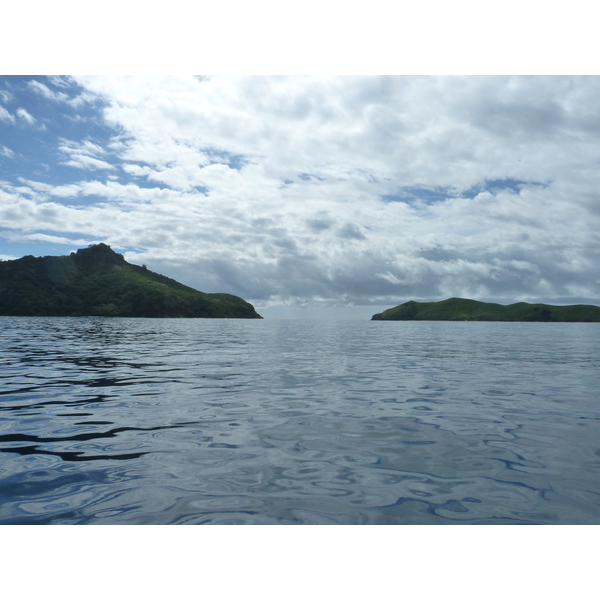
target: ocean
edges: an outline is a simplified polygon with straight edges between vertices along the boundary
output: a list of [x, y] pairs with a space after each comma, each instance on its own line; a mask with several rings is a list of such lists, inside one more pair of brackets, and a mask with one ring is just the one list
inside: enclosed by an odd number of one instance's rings
[[390, 322], [315, 320], [246, 320], [0, 317], [0, 524], [488, 524], [600, 524], [600, 323]]

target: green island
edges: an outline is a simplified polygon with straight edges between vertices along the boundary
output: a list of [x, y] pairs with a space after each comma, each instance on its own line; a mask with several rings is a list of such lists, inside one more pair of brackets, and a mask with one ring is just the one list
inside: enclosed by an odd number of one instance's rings
[[582, 305], [558, 306], [543, 304], [532, 304], [521, 302], [508, 305], [482, 302], [469, 299], [452, 298], [437, 302], [422, 302], [410, 301], [374, 315], [371, 320], [418, 320], [441, 321], [507, 321], [530, 322], [600, 322], [600, 307], [592, 305]]
[[0, 262], [0, 316], [93, 316], [138, 317], [232, 318], [262, 319], [251, 304], [234, 295], [222, 293], [203, 293], [141, 266], [128, 263], [121, 254], [114, 252], [108, 245], [100, 243], [64, 256], [24, 257], [19, 259]]

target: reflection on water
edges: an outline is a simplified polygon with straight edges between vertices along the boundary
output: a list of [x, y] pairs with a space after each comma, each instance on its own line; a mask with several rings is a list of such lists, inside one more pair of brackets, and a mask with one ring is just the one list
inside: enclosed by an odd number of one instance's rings
[[0, 317], [0, 523], [300, 523], [391, 524], [498, 523], [509, 524], [600, 523], [600, 414], [597, 391], [600, 387], [600, 328], [597, 324], [393, 322], [352, 322]]

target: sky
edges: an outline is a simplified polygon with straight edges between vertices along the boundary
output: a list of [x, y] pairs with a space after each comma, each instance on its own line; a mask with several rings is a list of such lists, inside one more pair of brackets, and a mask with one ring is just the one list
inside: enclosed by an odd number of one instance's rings
[[409, 300], [434, 301], [454, 296], [501, 302], [600, 303], [600, 193], [600, 77], [590, 76], [23, 76], [0, 76], [0, 257], [6, 261], [26, 255], [62, 255], [94, 243], [105, 242], [131, 262], [141, 264], [202, 291], [235, 293], [261, 308], [274, 307], [275, 312], [301, 308], [361, 307], [362, 315]]

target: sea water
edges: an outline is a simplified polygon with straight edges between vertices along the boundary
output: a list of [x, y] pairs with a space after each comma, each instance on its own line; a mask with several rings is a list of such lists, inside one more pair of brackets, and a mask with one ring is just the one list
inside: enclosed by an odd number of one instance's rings
[[600, 524], [600, 324], [542, 323], [419, 322], [0, 317], [0, 524]]

